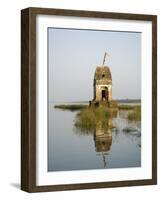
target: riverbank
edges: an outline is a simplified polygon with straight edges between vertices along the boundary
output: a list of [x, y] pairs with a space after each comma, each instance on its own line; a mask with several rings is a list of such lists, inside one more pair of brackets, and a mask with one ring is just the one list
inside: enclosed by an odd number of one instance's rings
[[105, 130], [113, 129], [114, 128], [110, 122], [111, 119], [117, 116], [119, 110], [120, 111], [127, 111], [126, 118], [129, 122], [139, 122], [140, 124], [141, 118], [141, 105], [137, 105], [121, 104], [120, 105], [116, 104], [118, 106], [112, 107], [101, 106], [95, 107], [93, 106], [89, 107], [88, 105], [80, 104], [60, 104], [62, 105], [58, 105], [54, 106], [55, 108], [65, 110], [73, 111], [77, 111], [74, 124], [76, 128], [84, 132], [91, 132], [95, 130], [98, 126], [103, 128]]
[[88, 105], [78, 104], [62, 104], [60, 105], [55, 105], [54, 108], [56, 108], [60, 109], [73, 111], [78, 110], [80, 110], [88, 107]]
[[[87, 104], [61, 104], [59, 105], [55, 105], [54, 108], [56, 108], [66, 110], [70, 110], [72, 111], [84, 109], [89, 107], [89, 105]], [[116, 103], [114, 107], [113, 105], [112, 108], [118, 108], [120, 110], [132, 110], [137, 109], [141, 107], [140, 105], [134, 105], [124, 104], [120, 104], [116, 105]], [[106, 108], [105, 106], [104, 108]]]

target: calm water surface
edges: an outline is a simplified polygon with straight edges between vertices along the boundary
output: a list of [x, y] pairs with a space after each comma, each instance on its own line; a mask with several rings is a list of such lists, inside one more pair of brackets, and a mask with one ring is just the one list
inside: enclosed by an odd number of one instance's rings
[[[82, 131], [75, 129], [74, 122], [77, 111], [73, 112], [67, 110], [55, 109], [52, 103], [49, 106], [49, 121], [48, 144], [48, 171], [80, 170], [95, 169], [114, 168], [141, 167], [141, 134], [139, 125], [135, 123], [129, 123], [127, 119], [126, 120], [127, 111], [118, 111], [116, 118], [109, 119], [109, 123], [110, 123], [117, 128], [110, 130], [103, 130], [100, 123], [96, 129], [93, 133], [80, 132]], [[132, 132], [126, 132], [122, 130], [127, 127], [131, 127], [136, 130]]]

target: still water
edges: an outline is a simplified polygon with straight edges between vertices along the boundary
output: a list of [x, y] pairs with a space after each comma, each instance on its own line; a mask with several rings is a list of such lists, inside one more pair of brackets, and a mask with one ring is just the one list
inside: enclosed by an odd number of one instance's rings
[[[136, 123], [132, 123], [127, 121], [126, 116], [128, 111], [118, 111], [117, 116], [113, 118], [109, 119], [109, 123], [111, 123], [115, 128], [104, 131], [99, 123], [97, 128], [93, 133], [81, 132], [81, 130], [77, 130], [74, 125], [75, 118], [78, 111], [72, 112], [68, 110], [63, 110], [54, 108], [54, 104], [51, 103], [49, 106], [49, 114], [48, 149], [48, 171], [55, 171], [78, 170], [96, 169], [113, 168], [141, 167], [141, 135], [140, 126]], [[133, 128], [135, 131], [128, 132], [123, 129], [128, 127]]]

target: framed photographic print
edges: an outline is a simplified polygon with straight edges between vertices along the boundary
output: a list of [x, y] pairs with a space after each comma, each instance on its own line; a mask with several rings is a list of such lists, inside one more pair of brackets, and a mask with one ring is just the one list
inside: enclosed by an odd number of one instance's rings
[[21, 11], [21, 127], [21, 189], [28, 192], [38, 192], [64, 190], [87, 189], [143, 185], [153, 185], [157, 183], [157, 16], [153, 15], [100, 12], [41, 8], [28, 8]]

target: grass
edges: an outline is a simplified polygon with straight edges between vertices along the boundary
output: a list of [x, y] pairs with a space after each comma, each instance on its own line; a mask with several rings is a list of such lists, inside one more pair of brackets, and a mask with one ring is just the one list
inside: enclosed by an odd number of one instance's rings
[[118, 108], [118, 102], [114, 100], [113, 100], [109, 102], [109, 107], [112, 108]]
[[141, 121], [141, 105], [122, 105], [124, 104], [118, 106], [119, 111], [120, 110], [129, 110], [128, 116], [128, 120], [131, 121]]
[[132, 105], [122, 104], [117, 107], [121, 110], [130, 110], [135, 108], [136, 106], [137, 105]]
[[[91, 132], [95, 130], [98, 125], [102, 127], [105, 130], [110, 128], [111, 129], [113, 128], [111, 124], [110, 126], [109, 120], [116, 116], [117, 114], [118, 109], [121, 110], [128, 110], [127, 118], [129, 121], [130, 122], [139, 122], [140, 124], [141, 118], [141, 106], [139, 105], [118, 105], [114, 102], [112, 106], [114, 107], [98, 106], [100, 107], [90, 107], [87, 105], [80, 104], [76, 104], [64, 105], [65, 104], [60, 105], [56, 105], [55, 108], [66, 110], [75, 111], [79, 110], [79, 111], [76, 116], [75, 121], [75, 127], [83, 132]], [[130, 131], [132, 130], [126, 130], [126, 132]]]
[[128, 113], [128, 119], [129, 121], [133, 121], [137, 122], [141, 121], [141, 106], [135, 106], [133, 110], [133, 111]]
[[82, 131], [91, 132], [89, 131], [94, 131], [96, 127], [101, 125], [102, 128], [105, 129], [113, 128], [109, 122], [109, 119], [110, 121], [111, 117], [116, 116], [117, 112], [117, 109], [113, 109], [105, 107], [99, 107], [95, 108], [89, 107], [82, 110], [77, 114], [75, 122], [75, 127]]
[[89, 107], [87, 105], [79, 104], [75, 104], [67, 105], [64, 104], [60, 105], [56, 105], [53, 107], [60, 109], [73, 111], [78, 110], [79, 110]]
[[141, 105], [130, 105], [122, 104], [118, 106], [118, 109], [121, 110], [127, 110], [129, 111], [127, 117], [128, 120], [132, 122], [132, 121], [136, 122], [140, 122], [141, 120]]

